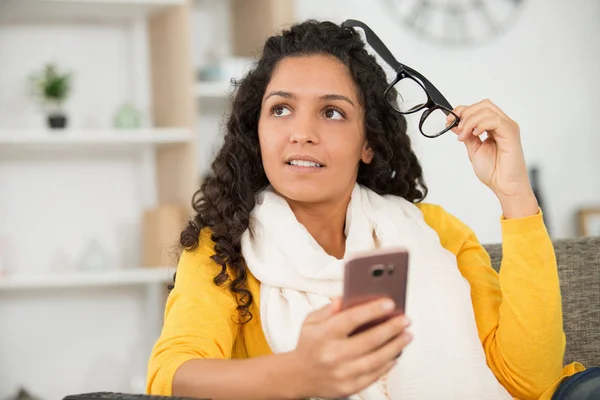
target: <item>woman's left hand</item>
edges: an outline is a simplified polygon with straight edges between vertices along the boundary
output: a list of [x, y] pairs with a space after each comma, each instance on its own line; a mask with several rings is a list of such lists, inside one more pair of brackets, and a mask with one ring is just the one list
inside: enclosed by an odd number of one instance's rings
[[[451, 130], [458, 135], [458, 140], [464, 142], [475, 173], [479, 180], [491, 189], [498, 198], [501, 204], [505, 218], [517, 218], [536, 214], [538, 210], [538, 205], [532, 190], [521, 143], [519, 125], [509, 117], [499, 108], [488, 99], [469, 106], [458, 106], [453, 110], [461, 119], [459, 125]], [[481, 140], [480, 135], [487, 131], [487, 136], [486, 140]]]

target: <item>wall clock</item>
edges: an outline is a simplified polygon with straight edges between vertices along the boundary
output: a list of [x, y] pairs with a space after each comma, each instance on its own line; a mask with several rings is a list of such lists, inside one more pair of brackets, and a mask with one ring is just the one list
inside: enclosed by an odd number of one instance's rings
[[392, 18], [397, 19], [398, 23], [404, 25], [420, 38], [442, 45], [465, 46], [480, 44], [499, 36], [511, 27], [515, 22], [525, 0], [381, 0], [390, 11]]

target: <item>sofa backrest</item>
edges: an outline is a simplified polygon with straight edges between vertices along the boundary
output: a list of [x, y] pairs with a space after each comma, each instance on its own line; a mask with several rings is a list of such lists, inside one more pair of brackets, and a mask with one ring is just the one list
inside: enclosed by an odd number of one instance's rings
[[[557, 259], [562, 298], [564, 330], [567, 342], [565, 356], [565, 363], [580, 362], [587, 367], [600, 366], [600, 237], [592, 238], [563, 239], [553, 241]], [[484, 245], [490, 255], [494, 268], [499, 271], [502, 254], [501, 244]]]

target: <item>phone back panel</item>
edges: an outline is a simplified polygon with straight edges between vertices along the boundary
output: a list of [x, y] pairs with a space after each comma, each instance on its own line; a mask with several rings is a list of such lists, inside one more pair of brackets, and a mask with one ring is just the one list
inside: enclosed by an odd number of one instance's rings
[[[403, 249], [395, 249], [391, 250], [378, 250], [369, 254], [350, 259], [346, 264], [344, 274], [344, 290], [342, 304], [343, 310], [363, 303], [382, 298], [390, 298], [395, 302], [396, 308], [391, 316], [404, 314], [406, 302], [406, 293], [408, 269], [408, 252]], [[360, 327], [359, 332], [367, 329], [383, 321], [374, 321], [366, 326]]]

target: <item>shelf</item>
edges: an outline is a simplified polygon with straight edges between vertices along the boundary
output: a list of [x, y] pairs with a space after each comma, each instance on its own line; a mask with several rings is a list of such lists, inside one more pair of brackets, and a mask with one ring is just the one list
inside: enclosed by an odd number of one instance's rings
[[202, 99], [227, 99], [232, 92], [232, 87], [231, 83], [227, 82], [198, 82], [195, 87], [195, 94], [197, 98]]
[[183, 4], [185, 0], [0, 0], [0, 22], [26, 22], [59, 21], [63, 22], [84, 21], [109, 22], [129, 19], [140, 16], [144, 16], [171, 6]]
[[157, 129], [135, 129], [131, 130], [123, 129], [104, 129], [80, 130], [76, 129], [54, 130], [40, 129], [42, 130], [0, 129], [0, 147], [12, 145], [23, 146], [35, 145], [54, 146], [74, 145], [81, 146], [112, 145], [133, 145], [137, 144], [162, 145], [186, 143], [192, 141], [193, 135], [189, 129], [167, 128], [159, 128]]
[[36, 289], [44, 289], [94, 287], [109, 287], [168, 283], [172, 282], [174, 268], [166, 267], [149, 267], [147, 268], [124, 269], [109, 271], [78, 272], [64, 273], [52, 273], [41, 275], [14, 275], [0, 276], [0, 292], [13, 290]]

